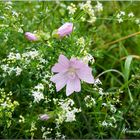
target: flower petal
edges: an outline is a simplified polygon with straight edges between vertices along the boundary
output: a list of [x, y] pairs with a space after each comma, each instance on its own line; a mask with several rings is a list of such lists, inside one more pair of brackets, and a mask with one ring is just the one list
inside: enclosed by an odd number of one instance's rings
[[60, 63], [56, 63], [52, 68], [51, 71], [54, 72], [63, 72], [67, 71], [67, 67], [65, 67], [61, 64]]
[[61, 36], [59, 37], [62, 37], [68, 35], [72, 32], [73, 28], [73, 23], [66, 23], [64, 24], [59, 28], [57, 33]]
[[50, 80], [56, 84], [56, 88], [57, 92], [61, 90], [66, 84], [68, 79], [66, 74], [64, 73], [59, 73], [55, 75], [50, 79]]
[[84, 67], [76, 71], [77, 74], [80, 79], [88, 83], [94, 83], [94, 79], [92, 75], [92, 69], [85, 65]]
[[66, 94], [67, 96], [71, 95], [74, 91], [79, 92], [81, 89], [80, 79], [77, 77], [74, 79], [69, 79], [67, 82], [66, 90]]
[[69, 60], [67, 59], [68, 58], [63, 55], [60, 55], [58, 61], [62, 66], [63, 64], [63, 66], [68, 68], [69, 64]]

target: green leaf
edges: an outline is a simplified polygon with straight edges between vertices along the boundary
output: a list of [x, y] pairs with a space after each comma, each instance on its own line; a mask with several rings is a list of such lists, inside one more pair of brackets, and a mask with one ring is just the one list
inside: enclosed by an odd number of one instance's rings
[[128, 81], [130, 73], [131, 67], [132, 57], [133, 59], [132, 55], [131, 55], [127, 56], [127, 57], [125, 61], [124, 70], [125, 81]]

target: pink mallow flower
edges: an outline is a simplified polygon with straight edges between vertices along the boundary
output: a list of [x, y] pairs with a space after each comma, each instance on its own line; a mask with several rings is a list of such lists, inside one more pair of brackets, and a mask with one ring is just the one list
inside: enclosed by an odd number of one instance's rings
[[57, 34], [61, 37], [63, 37], [70, 34], [72, 32], [73, 28], [73, 23], [67, 23], [63, 24], [57, 31]]
[[82, 62], [82, 61], [75, 58], [71, 58], [69, 61], [64, 55], [60, 55], [59, 58], [58, 63], [55, 64], [52, 68], [52, 72], [56, 72], [57, 74], [54, 75], [50, 80], [56, 84], [56, 88], [57, 92], [60, 91], [66, 84], [66, 94], [67, 96], [71, 95], [75, 90], [75, 92], [79, 92], [81, 91], [81, 87], [80, 80], [82, 80], [86, 82], [91, 84], [94, 83], [94, 79], [92, 75], [92, 69], [88, 66], [89, 65]]
[[37, 41], [38, 39], [36, 35], [30, 32], [26, 32], [25, 35], [26, 39], [28, 39], [30, 41]]

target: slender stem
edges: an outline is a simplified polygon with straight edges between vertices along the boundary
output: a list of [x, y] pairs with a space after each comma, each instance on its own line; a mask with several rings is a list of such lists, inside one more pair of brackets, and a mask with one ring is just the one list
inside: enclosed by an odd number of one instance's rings
[[119, 139], [123, 128], [123, 126], [125, 122], [125, 115], [128, 114], [129, 110], [130, 110], [133, 103], [134, 102], [131, 102], [127, 110], [124, 115], [124, 117], [121, 123], [120, 128], [117, 134], [117, 139]]
[[101, 47], [105, 48], [109, 46], [117, 43], [126, 39], [137, 35], [140, 34], [140, 31], [139, 31], [137, 32], [136, 32], [132, 34], [128, 35], [116, 40], [108, 43]]
[[[83, 112], [82, 110], [82, 114], [82, 115], [87, 125], [87, 129], [88, 128], [90, 133], [94, 136], [92, 132], [91, 126], [90, 125], [85, 114]], [[81, 111], [82, 109], [82, 107], [78, 94], [75, 94], [79, 105], [80, 108], [81, 106]]]

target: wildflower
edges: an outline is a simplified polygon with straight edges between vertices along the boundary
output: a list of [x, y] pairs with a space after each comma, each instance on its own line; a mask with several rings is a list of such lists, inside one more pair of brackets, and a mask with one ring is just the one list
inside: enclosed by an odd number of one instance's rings
[[118, 13], [116, 17], [119, 18], [122, 16]]
[[108, 124], [105, 120], [102, 122], [102, 126], [103, 126], [107, 127], [108, 125]]
[[101, 85], [102, 83], [98, 77], [97, 79], [95, 79], [94, 85], [99, 85], [97, 84]]
[[38, 90], [36, 91], [40, 91], [44, 90], [44, 85], [41, 83], [34, 87], [34, 88]]
[[49, 116], [47, 114], [43, 114], [39, 116], [39, 119], [44, 121], [49, 119]]
[[4, 107], [3, 108], [7, 107], [7, 103], [5, 102], [0, 105]]
[[34, 102], [38, 102], [37, 103], [41, 100], [44, 99], [44, 96], [42, 92], [36, 91], [32, 91], [33, 94], [32, 95], [34, 98]]
[[132, 13], [131, 11], [128, 15], [128, 17], [134, 17], [133, 11]]
[[94, 83], [94, 79], [92, 75], [92, 70], [88, 65], [83, 63], [82, 61], [75, 58], [71, 58], [69, 61], [64, 55], [60, 55], [59, 58], [58, 63], [55, 64], [52, 68], [52, 72], [56, 72], [57, 74], [53, 76], [50, 80], [56, 84], [56, 90], [59, 91], [66, 85], [66, 94], [67, 96], [71, 95], [74, 91], [79, 92], [81, 91], [81, 87], [80, 80], [82, 80], [88, 83]]
[[76, 44], [81, 46], [85, 46], [85, 41], [84, 37], [80, 37], [79, 40], [78, 38]]
[[98, 12], [103, 11], [103, 8], [102, 3], [98, 2], [97, 1], [97, 5], [95, 6]]
[[140, 23], [140, 19], [136, 19], [135, 22], [137, 24], [139, 24]]
[[124, 11], [120, 11], [120, 15], [125, 16], [125, 12]]
[[26, 32], [25, 35], [26, 39], [28, 39], [30, 41], [37, 41], [38, 39], [36, 35], [30, 32]]
[[93, 16], [90, 18], [91, 19], [87, 21], [92, 24], [93, 23], [95, 22], [97, 18], [94, 16]]
[[119, 23], [122, 23], [123, 21], [122, 17], [121, 19], [120, 17], [118, 20]]
[[70, 34], [72, 32], [73, 28], [73, 23], [66, 23], [64, 24], [58, 29], [56, 34], [60, 37], [63, 37]]
[[95, 61], [92, 55], [88, 53], [87, 54], [84, 58], [83, 56], [83, 62], [87, 63], [88, 65], [88, 62], [94, 63]]
[[76, 12], [77, 9], [76, 6], [72, 3], [71, 2], [70, 6], [67, 7], [68, 11], [69, 9], [69, 14], [73, 14], [72, 15]]
[[21, 68], [17, 66], [15, 69], [16, 75], [17, 76], [19, 76], [21, 74], [22, 70]]

